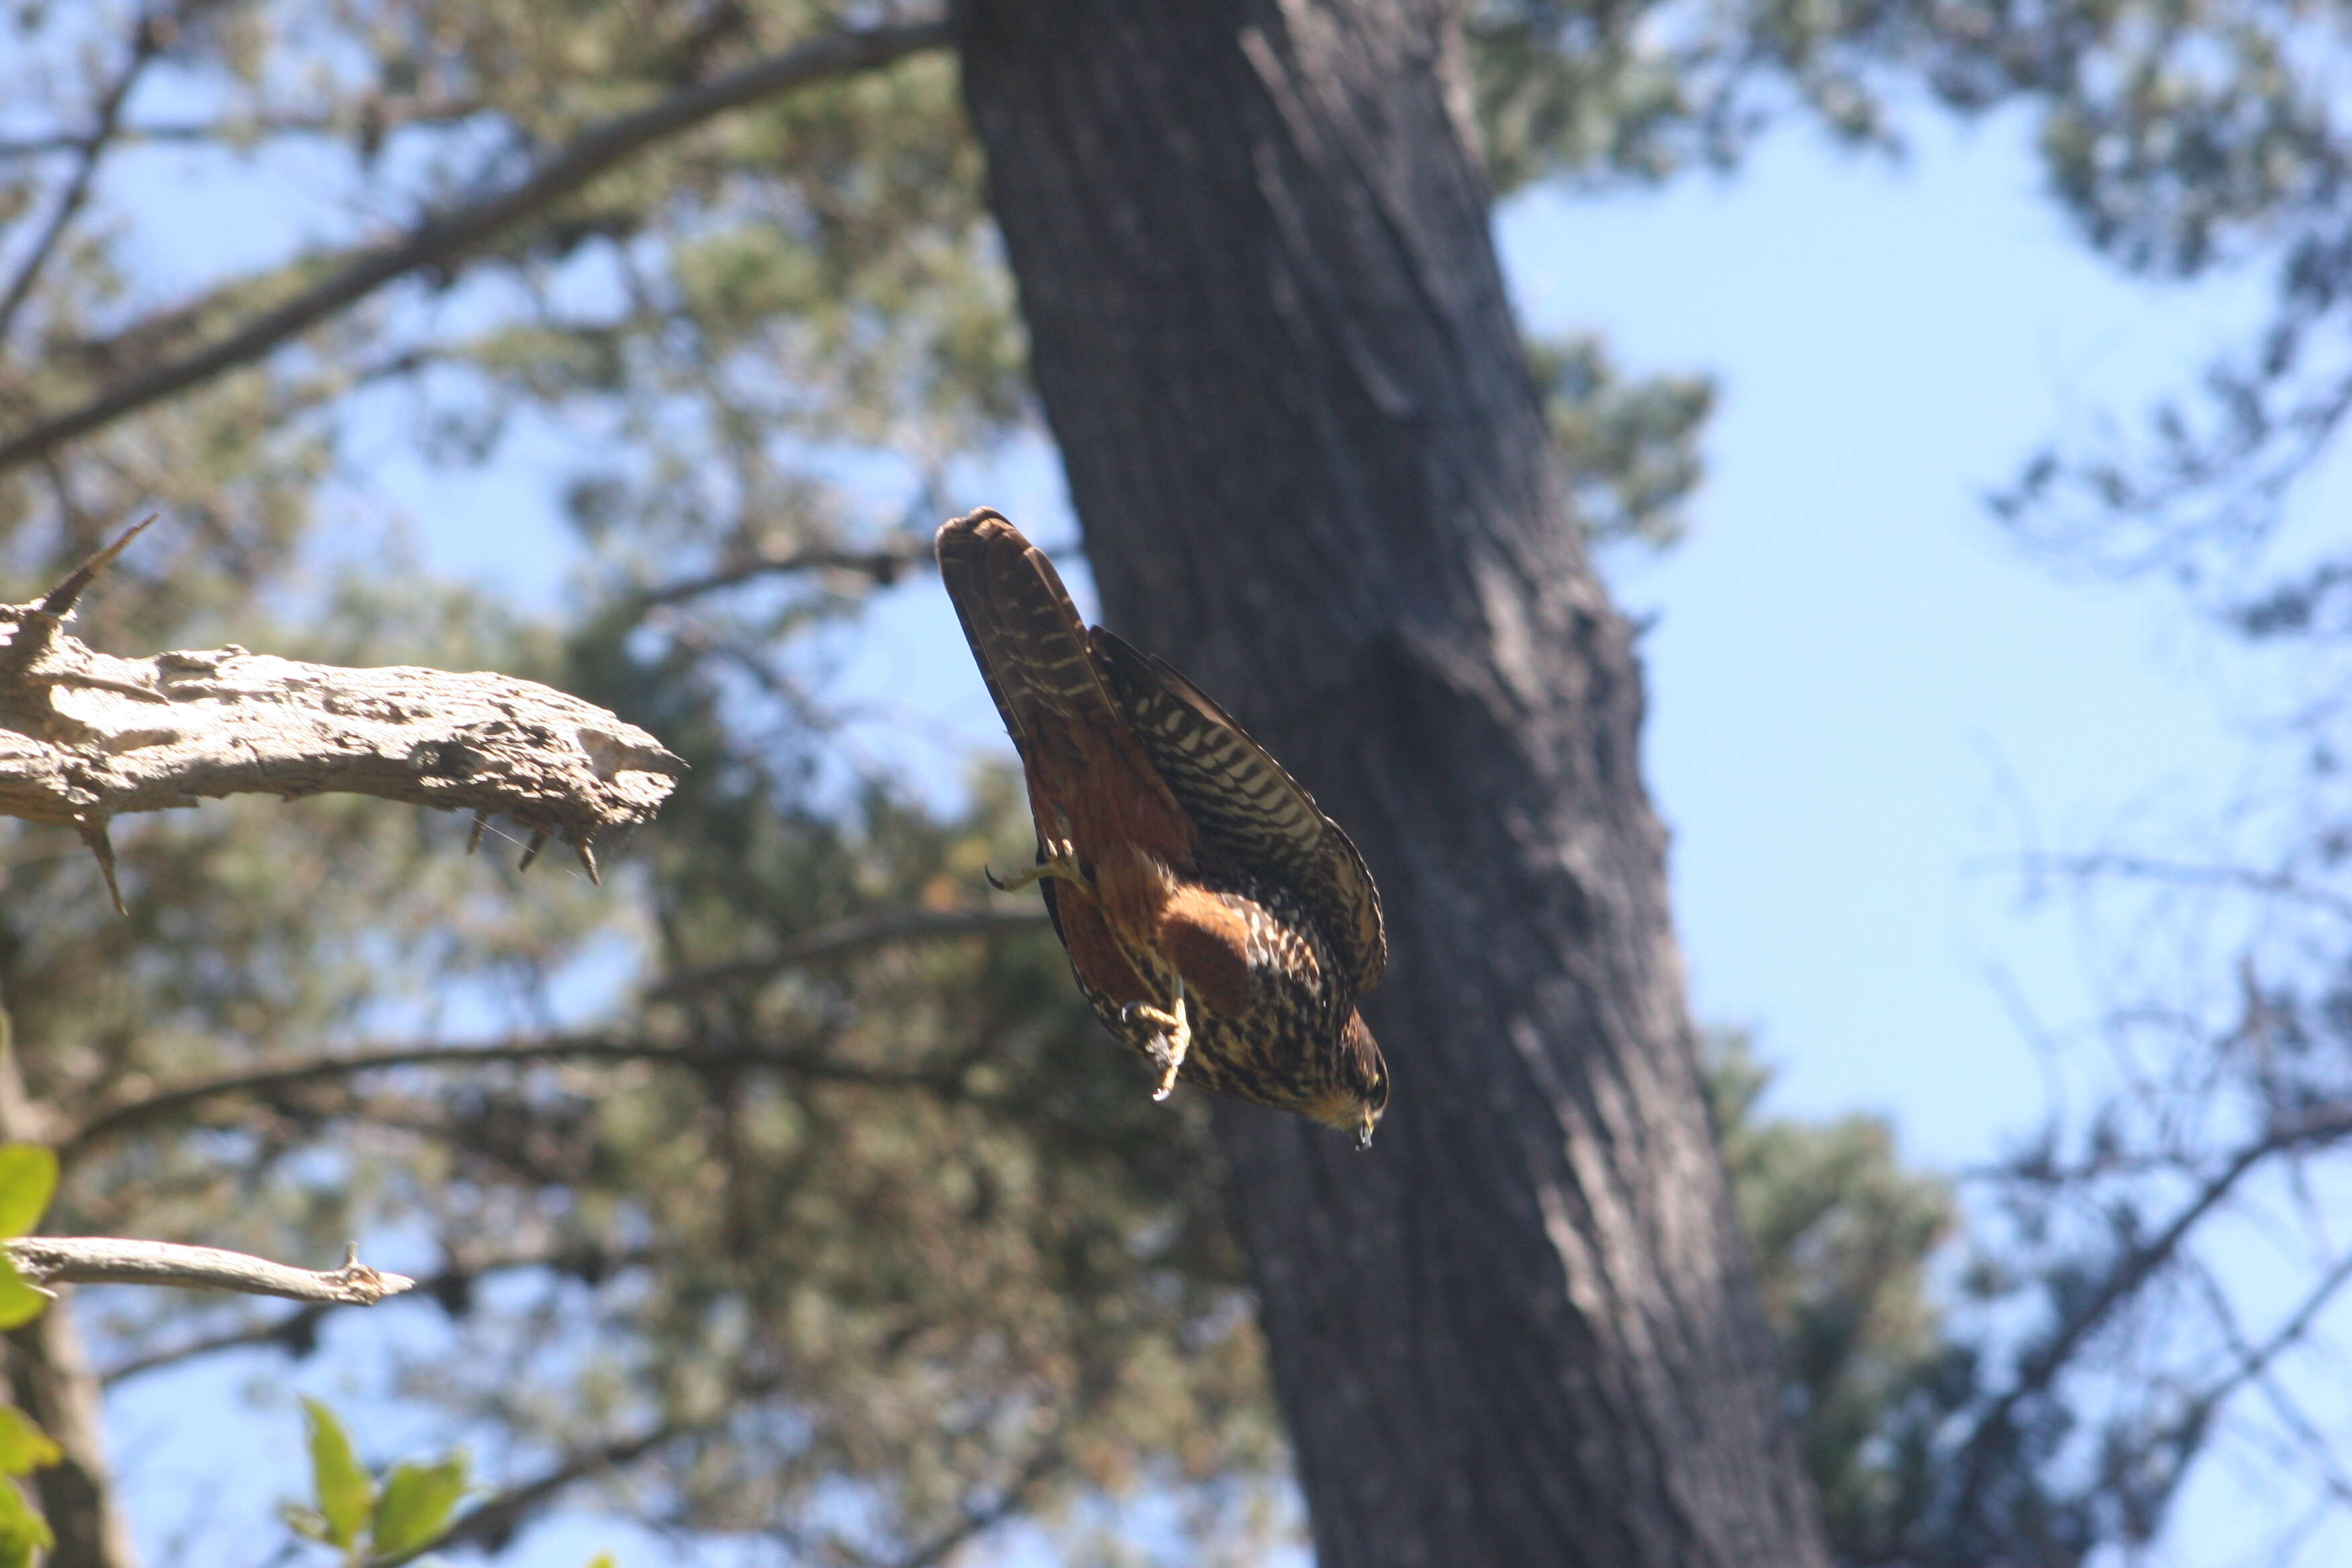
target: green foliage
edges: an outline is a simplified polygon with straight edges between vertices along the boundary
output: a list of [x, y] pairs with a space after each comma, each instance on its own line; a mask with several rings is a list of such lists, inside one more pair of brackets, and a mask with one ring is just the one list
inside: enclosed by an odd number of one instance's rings
[[0, 1475], [19, 1476], [58, 1462], [63, 1456], [53, 1440], [14, 1406], [0, 1406]]
[[1685, 527], [1681, 507], [1704, 477], [1697, 436], [1714, 403], [1713, 383], [1703, 377], [1663, 376], [1628, 384], [1595, 336], [1531, 341], [1528, 350], [1533, 373], [1544, 392], [1552, 437], [1569, 474], [1580, 524], [1588, 538], [1599, 541], [1633, 539], [1658, 549], [1678, 542]]
[[[136, 511], [167, 518], [84, 605], [81, 635], [120, 652], [226, 641], [345, 661], [497, 667], [554, 680], [653, 728], [694, 764], [661, 824], [607, 855], [607, 887], [459, 855], [464, 827], [364, 802], [238, 803], [119, 827], [131, 920], [113, 918], [72, 835], [1, 823], [0, 990], [16, 1013], [27, 1091], [68, 1126], [186, 1080], [304, 1062], [358, 1046], [501, 1035], [605, 1047], [477, 1069], [327, 1078], [187, 1101], [132, 1136], [68, 1148], [71, 1225], [316, 1257], [378, 1228], [429, 1239], [439, 1268], [391, 1350], [396, 1395], [518, 1451], [618, 1456], [666, 1529], [772, 1534], [810, 1558], [938, 1554], [1018, 1516], [1075, 1553], [1139, 1490], [1179, 1501], [1192, 1557], [1249, 1559], [1280, 1531], [1283, 1452], [1201, 1106], [1152, 1106], [1138, 1065], [1108, 1047], [1043, 931], [807, 947], [850, 926], [969, 909], [1032, 845], [1015, 780], [984, 772], [962, 806], [926, 810], [856, 752], [824, 668], [885, 569], [782, 570], [811, 552], [904, 549], [900, 520], [946, 511], [960, 467], [1024, 427], [1024, 342], [947, 56], [938, 53], [756, 103], [667, 142], [416, 282], [0, 481], [0, 576], [42, 585]], [[319, 278], [373, 238], [351, 215], [433, 211], [611, 118], [894, 7], [781, 0], [226, 0], [171, 44], [173, 109], [210, 129], [119, 153], [198, 191], [250, 179], [320, 196], [295, 226], [316, 247], [251, 253], [199, 279], [148, 275], [173, 240], [105, 181], [0, 338], [0, 403], [55, 411], [164, 366]], [[1799, 101], [1846, 137], [1886, 141], [1885, 86], [1916, 79], [1967, 106], [2041, 93], [2063, 193], [2094, 240], [2137, 266], [2204, 266], [2279, 211], [2315, 215], [2321, 146], [2306, 99], [2242, 30], [2277, 29], [2273, 7], [1699, 6], [1486, 0], [1468, 10], [1478, 106], [1496, 180], [1647, 178], [1735, 156], [1775, 109]], [[1759, 1116], [1760, 1077], [1735, 1053], [1717, 1065], [1717, 1106], [1813, 1465], [1843, 1548], [1859, 1562], [1935, 1542], [1937, 1425], [1980, 1394], [1973, 1364], [1927, 1305], [1922, 1266], [1952, 1211], [1866, 1119], [1811, 1129]], [[511, 453], [520, 436], [575, 525], [582, 558], [560, 611], [533, 621], [426, 578], [399, 553], [320, 550], [399, 523], [370, 474], [390, 452], [458, 468]], [[1668, 542], [1681, 528], [1712, 389], [1696, 377], [1628, 381], [1590, 338], [1534, 351], [1584, 526], [1595, 536]], [[320, 1406], [305, 1529], [344, 1553], [411, 1552], [458, 1505], [457, 1461], [396, 1467], [378, 1487]], [[118, 50], [100, 5], [23, 14], [0, 93], [80, 137]], [[267, 1325], [236, 1307], [109, 1305], [99, 1337], [123, 1360]], [[0, 158], [0, 252], [19, 257], [67, 165]], [[2210, 37], [2218, 78], [2175, 80]], [[2025, 1444], [2012, 1492], [2039, 1509]], [[305, 1319], [268, 1339], [304, 1354]]]
[[[56, 1189], [58, 1169], [56, 1155], [48, 1149], [32, 1145], [14, 1144], [0, 1146], [0, 1240], [27, 1235], [47, 1209]], [[0, 1329], [14, 1328], [40, 1316], [50, 1298], [26, 1280], [5, 1251], [0, 1251]], [[0, 1023], [0, 1054], [7, 1049], [7, 1026]]]
[[30, 1568], [37, 1554], [56, 1545], [50, 1527], [25, 1496], [14, 1477], [0, 1480], [0, 1568]]
[[1706, 1085], [1735, 1196], [1753, 1247], [1767, 1311], [1780, 1342], [1788, 1392], [1808, 1470], [1821, 1493], [1833, 1544], [1847, 1562], [1888, 1561], [1916, 1528], [1927, 1488], [1918, 1468], [1925, 1457], [1893, 1441], [1905, 1426], [1907, 1403], [1947, 1372], [1954, 1351], [1928, 1290], [1926, 1264], [1958, 1225], [1953, 1195], [1942, 1180], [1903, 1167], [1885, 1119], [1857, 1113], [1819, 1124], [1762, 1115], [1758, 1107], [1771, 1079], [1743, 1034], [1724, 1030], [1710, 1037]]
[[288, 1504], [283, 1515], [298, 1534], [337, 1550], [352, 1568], [405, 1563], [446, 1535], [469, 1487], [467, 1460], [461, 1452], [432, 1463], [403, 1462], [394, 1465], [379, 1484], [361, 1465], [340, 1419], [324, 1405], [308, 1397], [303, 1402], [312, 1468], [312, 1500], [307, 1504]]
[[316, 1400], [303, 1400], [313, 1479], [314, 1511], [318, 1538], [329, 1545], [352, 1552], [370, 1514], [373, 1486], [359, 1463], [345, 1430], [331, 1411]]
[[469, 1488], [467, 1459], [461, 1453], [430, 1465], [404, 1461], [393, 1467], [373, 1503], [368, 1525], [374, 1554], [393, 1558], [413, 1552], [443, 1534]]
[[47, 1207], [56, 1189], [59, 1168], [54, 1152], [36, 1145], [14, 1144], [0, 1147], [0, 1240], [28, 1235]]
[[[21, 1489], [18, 1479], [59, 1461], [63, 1455], [54, 1440], [20, 1410], [0, 1405], [0, 1568], [26, 1568], [37, 1553], [56, 1544], [49, 1525]], [[51, 1150], [30, 1145], [0, 1145], [0, 1240], [27, 1235], [47, 1209], [57, 1184], [58, 1163]], [[42, 1314], [51, 1299], [24, 1279], [5, 1251], [0, 1251], [0, 1328], [15, 1328]], [[5, 1010], [0, 1010], [0, 1058], [12, 1048], [12, 1026]]]
[[[782, 574], [651, 607], [640, 590], [826, 550], [899, 545], [895, 520], [1025, 418], [1022, 342], [947, 57], [938, 54], [760, 102], [660, 145], [402, 298], [61, 453], [54, 484], [0, 475], [0, 568], [40, 584], [148, 490], [167, 518], [86, 604], [83, 635], [124, 652], [226, 640], [349, 663], [411, 661], [541, 676], [655, 726], [696, 769], [659, 826], [606, 852], [606, 886], [460, 855], [465, 827], [361, 802], [242, 803], [117, 826], [131, 919], [112, 918], [73, 837], [1, 826], [0, 987], [18, 1008], [28, 1090], [69, 1120], [188, 1079], [311, 1059], [361, 1043], [550, 1031], [593, 996], [583, 1035], [640, 1054], [339, 1079], [205, 1100], [129, 1136], [69, 1151], [72, 1224], [304, 1258], [386, 1226], [442, 1249], [433, 1320], [408, 1304], [394, 1393], [525, 1453], [624, 1452], [674, 1529], [804, 1536], [813, 1554], [919, 1548], [1147, 1486], [1188, 1498], [1203, 1538], [1255, 1539], [1282, 1459], [1201, 1109], [1152, 1107], [1135, 1066], [1103, 1042], [1045, 932], [873, 944], [806, 963], [769, 960], [839, 922], [968, 907], [1029, 847], [1016, 788], [992, 774], [970, 809], [934, 816], [847, 766], [819, 657], [873, 584], [861, 573]], [[415, 0], [233, 1], [174, 44], [180, 103], [221, 128], [173, 152], [225, 180], [295, 157], [360, 211], [411, 211], [504, 178], [518, 147], [552, 148], [604, 119], [776, 53], [845, 19], [824, 5]], [[316, 517], [380, 534], [382, 494], [353, 479], [389, 440], [456, 468], [492, 458], [518, 431], [562, 432], [558, 480], [584, 548], [567, 621], [532, 626], [418, 574], [394, 549], [325, 571], [307, 541]], [[164, 361], [324, 269], [320, 255], [268, 258], [162, 304], [127, 286], [141, 214], [110, 209], [0, 338], [0, 394], [53, 409]], [[345, 1552], [412, 1539], [456, 1484], [454, 1471], [402, 1469], [362, 1494], [347, 1442], [322, 1468], [305, 1524]], [[100, 1337], [123, 1359], [256, 1321], [245, 1308], [136, 1302], [108, 1305]], [[104, 61], [83, 16], [52, 18], [0, 88]], [[845, 1495], [856, 1499], [859, 1540], [834, 1542]], [[357, 245], [325, 204], [310, 231]]]
[[1489, 169], [1502, 192], [1549, 177], [1586, 184], [1655, 180], [1695, 163], [1730, 167], [1765, 127], [1794, 110], [1847, 142], [1899, 149], [1901, 109], [1927, 99], [1971, 115], [2016, 103], [2034, 118], [2050, 190], [2091, 247], [2129, 271], [2175, 279], [2257, 262], [2272, 270], [2275, 304], [2267, 323], [2200, 375], [2194, 390], [2151, 409], [2143, 441], [2047, 447], [1992, 499], [2019, 531], [2067, 562], [2110, 571], [2178, 570], [2191, 583], [2229, 570], [2273, 525], [2286, 490], [2330, 446], [2352, 405], [2352, 365], [2341, 351], [2352, 319], [2352, 218], [2343, 199], [2352, 134], [2339, 84], [2352, 74], [2352, 34], [2336, 11], [2291, 0], [2130, 0], [2068, 5], [1735, 4], [1726, 0], [1481, 0], [1465, 9], [1471, 70]]
[[59, 1461], [63, 1455], [55, 1442], [18, 1409], [0, 1405], [0, 1568], [21, 1568], [55, 1543], [49, 1526], [27, 1499], [16, 1479]]

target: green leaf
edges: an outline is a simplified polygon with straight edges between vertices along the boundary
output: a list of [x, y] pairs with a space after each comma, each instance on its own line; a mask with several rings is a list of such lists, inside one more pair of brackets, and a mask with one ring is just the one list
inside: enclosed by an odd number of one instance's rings
[[467, 1487], [467, 1458], [461, 1452], [436, 1464], [402, 1463], [394, 1468], [375, 1503], [372, 1524], [372, 1550], [376, 1556], [394, 1556], [427, 1543], [442, 1533]]
[[0, 1251], [0, 1330], [14, 1328], [38, 1317], [51, 1303], [51, 1297], [25, 1279], [12, 1259], [4, 1251]]
[[46, 1551], [55, 1544], [50, 1528], [15, 1483], [0, 1479], [0, 1568], [29, 1568], [37, 1552]]
[[322, 1403], [305, 1397], [302, 1402], [310, 1425], [309, 1443], [312, 1463], [316, 1510], [326, 1523], [328, 1543], [341, 1548], [352, 1546], [369, 1513], [374, 1488], [358, 1463], [346, 1433], [333, 1414]]
[[60, 1447], [20, 1410], [0, 1405], [0, 1473], [17, 1476], [58, 1462], [63, 1457]]
[[16, 1237], [29, 1233], [49, 1204], [58, 1182], [58, 1165], [53, 1150], [32, 1144], [0, 1145], [0, 1237]]

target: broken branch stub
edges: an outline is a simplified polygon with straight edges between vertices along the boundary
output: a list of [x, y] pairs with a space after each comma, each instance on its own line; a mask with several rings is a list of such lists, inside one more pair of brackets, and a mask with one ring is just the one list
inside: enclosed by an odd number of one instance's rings
[[536, 682], [488, 672], [454, 673], [411, 666], [358, 669], [297, 662], [234, 647], [126, 659], [94, 651], [62, 629], [68, 616], [38, 602], [0, 605], [0, 815], [73, 827], [95, 844], [111, 817], [248, 792], [290, 798], [335, 791], [511, 818], [525, 829], [583, 847], [604, 830], [649, 821], [671, 792], [685, 764], [648, 733], [594, 706]]

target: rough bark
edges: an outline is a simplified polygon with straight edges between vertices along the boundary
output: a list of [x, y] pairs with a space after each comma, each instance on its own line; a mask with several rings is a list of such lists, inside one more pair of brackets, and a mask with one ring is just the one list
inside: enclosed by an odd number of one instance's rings
[[968, 0], [959, 13], [966, 90], [1033, 339], [1035, 377], [1064, 456], [1109, 624], [1185, 668], [1232, 707], [1356, 837], [1384, 889], [1394, 958], [1365, 1009], [1393, 1067], [1393, 1105], [1368, 1157], [1302, 1121], [1227, 1106], [1217, 1114], [1322, 1568], [1820, 1564], [1827, 1560], [1814, 1510], [1777, 1408], [1771, 1350], [1703, 1108], [1664, 888], [1664, 841], [1638, 772], [1642, 689], [1631, 640], [1578, 544], [1494, 257], [1445, 0]]
[[95, 652], [63, 630], [71, 597], [63, 587], [47, 601], [0, 605], [0, 816], [78, 827], [112, 872], [103, 832], [112, 816], [174, 807], [241, 792], [295, 797], [338, 790], [511, 818], [535, 833], [562, 837], [595, 870], [589, 847], [599, 832], [648, 821], [670, 793], [683, 764], [649, 734], [606, 711], [541, 684], [488, 672], [454, 673], [411, 667], [356, 669], [301, 663], [235, 647], [129, 659]]
[[[69, 1311], [54, 1309], [5, 1334], [8, 1399], [56, 1441], [63, 1455], [60, 1462], [36, 1471], [29, 1480], [36, 1502], [57, 1539], [47, 1563], [53, 1568], [136, 1568], [138, 1559], [128, 1525], [116, 1499], [103, 1435], [101, 1386]], [[27, 1094], [14, 1055], [7, 1047], [5, 1015], [0, 1013], [0, 1142], [37, 1142], [49, 1129], [50, 1118]]]
[[55, 1309], [7, 1333], [10, 1400], [59, 1445], [61, 1461], [35, 1472], [29, 1479], [37, 1504], [57, 1541], [46, 1561], [49, 1568], [136, 1568], [139, 1557], [114, 1490], [103, 1437], [101, 1389], [70, 1312]]

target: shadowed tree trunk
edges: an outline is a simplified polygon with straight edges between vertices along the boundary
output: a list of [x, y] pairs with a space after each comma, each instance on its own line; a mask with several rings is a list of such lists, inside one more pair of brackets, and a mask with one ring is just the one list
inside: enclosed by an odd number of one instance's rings
[[1193, 673], [1283, 759], [1356, 837], [1382, 884], [1394, 950], [1386, 982], [1364, 1006], [1393, 1069], [1393, 1106], [1369, 1156], [1304, 1121], [1224, 1105], [1217, 1112], [1322, 1568], [1822, 1564], [1827, 1556], [1778, 1407], [1770, 1346], [1706, 1121], [1664, 892], [1663, 837], [1638, 775], [1642, 695], [1628, 626], [1609, 605], [1579, 545], [1498, 274], [1444, 0], [970, 0], [960, 10], [965, 82], [1033, 339], [1036, 380], [1063, 452], [1110, 625]]

